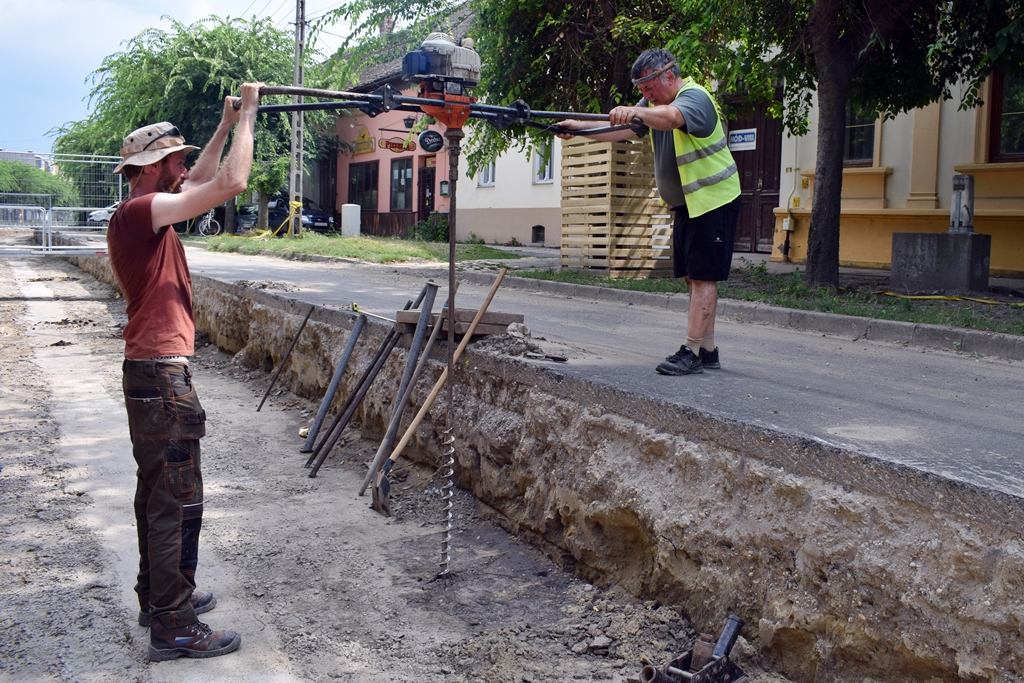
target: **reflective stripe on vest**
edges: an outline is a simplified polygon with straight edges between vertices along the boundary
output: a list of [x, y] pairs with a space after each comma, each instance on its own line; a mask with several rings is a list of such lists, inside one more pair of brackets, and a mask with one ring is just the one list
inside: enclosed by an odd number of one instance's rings
[[[682, 189], [685, 195], [688, 214], [692, 219], [729, 203], [741, 194], [736, 164], [728, 148], [728, 141], [719, 115], [713, 132], [706, 138], [697, 138], [678, 129], [673, 130], [673, 141]], [[711, 94], [701, 86], [689, 81], [676, 94], [696, 88], [711, 98]]]

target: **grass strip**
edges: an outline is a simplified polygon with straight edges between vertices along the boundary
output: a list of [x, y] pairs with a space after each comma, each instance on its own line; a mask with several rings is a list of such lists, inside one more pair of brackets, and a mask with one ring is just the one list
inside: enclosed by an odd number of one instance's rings
[[[740, 258], [740, 265], [734, 265], [727, 281], [719, 283], [720, 298], [764, 303], [787, 308], [906, 322], [938, 325], [1018, 335], [1024, 335], [1024, 308], [1014, 304], [1013, 297], [1003, 296], [998, 306], [968, 299], [957, 301], [892, 298], [883, 294], [884, 286], [848, 286], [837, 292], [825, 287], [811, 287], [806, 284], [799, 269], [788, 273], [771, 273], [764, 262], [755, 263]], [[672, 278], [646, 279], [610, 279], [579, 271], [537, 271], [517, 271], [516, 276], [521, 277], [656, 293], [687, 293], [685, 281]]]
[[[207, 250], [252, 255], [266, 253], [285, 258], [290, 258], [296, 255], [318, 255], [357, 259], [375, 263], [391, 263], [415, 261], [448, 261], [448, 243], [364, 236], [356, 237], [345, 237], [307, 232], [300, 238], [257, 238], [246, 236], [222, 236], [197, 239], [206, 243]], [[456, 261], [488, 259], [514, 259], [520, 256], [476, 243], [458, 243], [456, 247]]]

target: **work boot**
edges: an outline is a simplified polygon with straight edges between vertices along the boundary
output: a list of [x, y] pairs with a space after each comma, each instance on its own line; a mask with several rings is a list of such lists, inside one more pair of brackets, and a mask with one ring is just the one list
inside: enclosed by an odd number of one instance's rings
[[[216, 606], [217, 602], [213, 594], [208, 592], [193, 591], [189, 599], [197, 615], [206, 613], [210, 611]], [[140, 626], [147, 627], [151, 626], [151, 614], [147, 611], [139, 611], [138, 622]]]
[[241, 636], [233, 631], [213, 631], [204, 623], [197, 621], [187, 626], [172, 628], [164, 627], [160, 619], [155, 619], [151, 626], [151, 641], [149, 649], [149, 656], [152, 661], [174, 660], [180, 657], [195, 658], [211, 658], [232, 652], [240, 648]]
[[719, 350], [717, 346], [713, 351], [708, 351], [704, 348], [700, 348], [699, 353], [699, 357], [704, 368], [709, 369], [721, 369], [721, 364], [719, 358]]
[[659, 374], [668, 375], [679, 375], [698, 374], [703, 373], [703, 366], [700, 357], [694, 354], [689, 348], [683, 345], [677, 353], [669, 357], [663, 362], [657, 366], [656, 370]]

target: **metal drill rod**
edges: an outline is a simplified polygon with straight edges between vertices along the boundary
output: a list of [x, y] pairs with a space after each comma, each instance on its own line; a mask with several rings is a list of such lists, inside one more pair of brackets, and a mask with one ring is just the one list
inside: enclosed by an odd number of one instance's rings
[[[266, 86], [259, 91], [261, 97], [268, 95], [295, 95], [325, 98], [337, 98], [343, 101], [323, 103], [296, 103], [260, 106], [259, 111], [263, 113], [327, 109], [364, 108], [372, 117], [377, 113], [394, 110], [407, 111], [417, 111], [424, 107], [437, 107], [443, 105], [443, 100], [402, 95], [393, 87], [385, 86], [372, 93], [359, 93], [290, 86]], [[594, 121], [609, 121], [608, 114], [603, 114], [532, 110], [524, 103], [519, 101], [513, 106], [490, 105], [474, 103], [468, 105], [471, 117], [485, 119], [500, 128], [510, 125], [536, 125], [529, 122], [534, 119], [572, 119]], [[591, 135], [611, 132], [631, 127], [635, 129], [644, 124], [638, 119], [634, 118], [630, 125], [593, 129], [586, 132]], [[553, 133], [574, 132], [567, 129], [550, 129]]]
[[309, 310], [299, 328], [291, 344], [272, 378], [264, 395], [257, 408], [257, 412], [259, 412], [270, 393], [279, 376], [290, 356], [316, 305], [311, 305]]
[[331, 381], [322, 401], [317, 415], [308, 432], [306, 441], [300, 452], [312, 452], [314, 443], [340, 383], [341, 378], [346, 368], [367, 318], [361, 314], [357, 319], [346, 346], [333, 374]]

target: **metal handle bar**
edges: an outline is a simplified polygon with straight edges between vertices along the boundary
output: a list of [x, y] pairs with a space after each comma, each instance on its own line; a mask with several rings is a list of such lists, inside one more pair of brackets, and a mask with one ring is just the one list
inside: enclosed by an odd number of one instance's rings
[[[401, 95], [394, 87], [386, 86], [372, 93], [358, 93], [292, 86], [266, 86], [260, 89], [260, 97], [267, 95], [284, 95], [339, 98], [344, 99], [334, 102], [296, 103], [259, 106], [260, 113], [359, 108], [374, 116], [382, 111], [419, 111], [423, 107], [437, 107], [442, 105], [442, 100]], [[531, 110], [524, 102], [519, 101], [513, 106], [502, 106], [473, 103], [468, 105], [473, 118], [483, 118], [499, 128], [515, 125], [530, 125], [556, 134], [565, 133], [581, 134], [584, 132], [538, 124], [532, 119], [572, 119], [592, 121], [609, 121], [608, 114], [581, 113]], [[592, 135], [628, 129], [636, 131], [642, 130], [645, 126], [640, 119], [634, 118], [630, 124], [588, 129], [585, 134]], [[235, 107], [241, 107], [239, 99]]]

